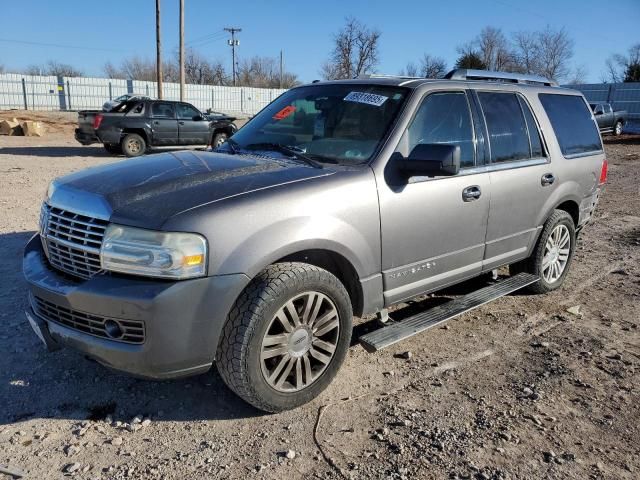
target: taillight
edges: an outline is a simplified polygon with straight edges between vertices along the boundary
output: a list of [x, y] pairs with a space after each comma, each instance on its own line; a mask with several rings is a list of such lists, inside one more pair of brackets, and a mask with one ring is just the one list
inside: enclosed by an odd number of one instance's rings
[[101, 114], [97, 114], [94, 118], [93, 124], [93, 128], [97, 130], [100, 126], [103, 119], [103, 115]]
[[608, 163], [606, 159], [605, 158], [602, 165], [599, 183], [601, 185], [605, 183], [607, 179]]

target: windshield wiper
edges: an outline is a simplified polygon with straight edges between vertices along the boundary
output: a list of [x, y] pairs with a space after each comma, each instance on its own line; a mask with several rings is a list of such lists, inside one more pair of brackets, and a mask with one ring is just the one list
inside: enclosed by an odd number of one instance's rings
[[245, 146], [245, 150], [258, 150], [275, 151], [283, 154], [289, 158], [302, 160], [309, 165], [315, 168], [323, 168], [319, 162], [305, 155], [304, 152], [296, 147], [289, 146], [276, 143], [265, 142], [261, 143], [253, 143]]

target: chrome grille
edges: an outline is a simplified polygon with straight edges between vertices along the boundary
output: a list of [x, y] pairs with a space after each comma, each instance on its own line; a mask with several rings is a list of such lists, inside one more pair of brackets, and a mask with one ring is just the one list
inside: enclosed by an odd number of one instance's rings
[[44, 244], [49, 261], [53, 267], [78, 277], [86, 279], [101, 271], [99, 252], [108, 221], [91, 217], [44, 204], [41, 214], [41, 234], [45, 240]]
[[[116, 319], [87, 313], [59, 306], [34, 295], [32, 305], [37, 314], [47, 320], [94, 336], [116, 341], [127, 343], [138, 344], [144, 343], [145, 338], [144, 323], [140, 321]], [[118, 330], [114, 328], [114, 322], [118, 326]], [[120, 334], [114, 336], [114, 331]], [[111, 325], [107, 324], [112, 321]]]

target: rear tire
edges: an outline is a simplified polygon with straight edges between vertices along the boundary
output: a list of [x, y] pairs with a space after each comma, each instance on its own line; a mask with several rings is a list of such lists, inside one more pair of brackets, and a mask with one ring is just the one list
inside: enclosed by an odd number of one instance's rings
[[623, 126], [623, 122], [621, 121], [617, 121], [614, 127], [614, 132], [613, 132], [615, 136], [618, 136], [622, 134]]
[[127, 134], [122, 140], [121, 143], [122, 152], [128, 157], [134, 157], [139, 156], [144, 154], [146, 149], [146, 143], [143, 137], [137, 134]]
[[575, 252], [576, 234], [573, 218], [566, 212], [562, 210], [555, 210], [545, 223], [535, 248], [530, 257], [514, 264], [510, 265], [510, 272], [513, 276], [518, 273], [525, 272], [538, 276], [541, 280], [526, 288], [533, 293], [546, 293], [561, 287], [569, 270]]
[[268, 267], [253, 279], [236, 301], [225, 324], [216, 354], [216, 364], [221, 377], [230, 389], [247, 402], [259, 409], [270, 412], [277, 412], [295, 408], [312, 400], [326, 388], [335, 376], [346, 355], [351, 339], [352, 308], [349, 296], [344, 286], [334, 275], [318, 267], [302, 263], [279, 263]]

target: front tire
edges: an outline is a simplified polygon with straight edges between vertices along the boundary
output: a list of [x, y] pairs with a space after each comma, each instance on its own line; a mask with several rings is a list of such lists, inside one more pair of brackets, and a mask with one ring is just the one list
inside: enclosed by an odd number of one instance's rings
[[614, 135], [617, 136], [621, 135], [623, 130], [623, 125], [622, 121], [617, 121], [614, 127]]
[[564, 282], [575, 252], [576, 234], [573, 218], [566, 212], [561, 210], [555, 210], [545, 223], [535, 248], [531, 256], [520, 262], [511, 265], [509, 271], [513, 274], [524, 272], [533, 274], [541, 278], [538, 282], [526, 288], [533, 293], [547, 293], [560, 287]]
[[125, 135], [121, 142], [121, 147], [124, 154], [128, 157], [134, 157], [139, 156], [144, 154], [146, 149], [146, 143], [143, 137], [137, 134], [132, 133]]
[[220, 132], [222, 133], [217, 133], [213, 135], [211, 143], [211, 148], [214, 150], [219, 147], [226, 142], [229, 137], [226, 133]]
[[351, 339], [352, 308], [349, 296], [344, 286], [334, 275], [318, 267], [302, 263], [280, 263], [269, 266], [251, 282], [237, 300], [224, 327], [216, 355], [216, 367], [227, 386], [248, 403], [263, 411], [276, 412], [295, 408], [312, 400], [326, 388], [335, 376], [346, 355]]

